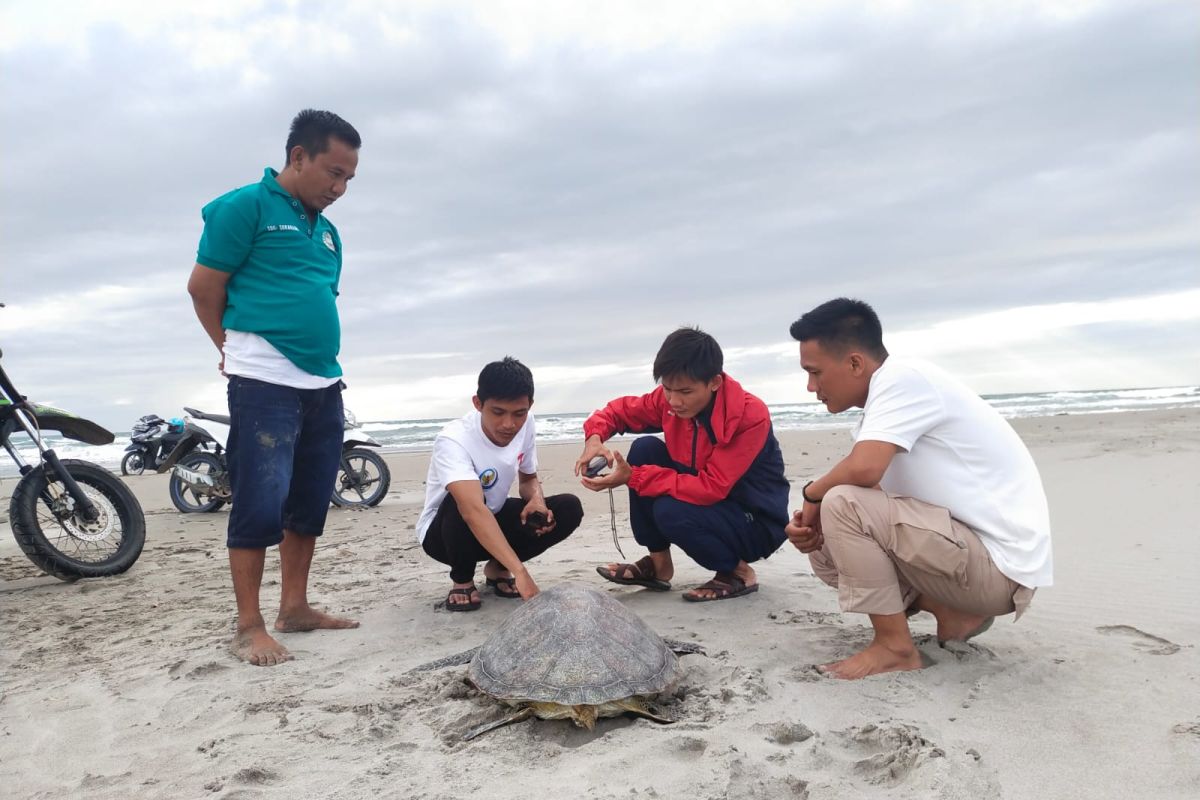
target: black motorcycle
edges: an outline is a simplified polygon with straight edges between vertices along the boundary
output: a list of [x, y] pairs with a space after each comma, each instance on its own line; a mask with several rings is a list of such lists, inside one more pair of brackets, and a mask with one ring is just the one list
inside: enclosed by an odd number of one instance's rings
[[227, 415], [209, 414], [185, 407], [188, 417], [185, 421], [180, 439], [155, 470], [161, 473], [170, 471], [168, 490], [172, 502], [178, 510], [184, 513], [200, 513], [216, 511], [230, 501], [231, 491], [224, 447], [203, 422], [214, 423], [225, 427], [221, 437], [225, 439], [230, 420]]
[[[231, 500], [231, 492], [226, 457], [221, 441], [227, 438], [230, 419], [227, 415], [211, 414], [185, 407], [185, 412], [189, 415], [184, 424], [183, 437], [157, 469], [158, 473], [171, 471], [168, 489], [172, 502], [179, 511], [186, 513], [201, 513], [215, 511]], [[365, 448], [382, 446], [372, 437], [363, 431], [351, 413], [345, 410], [343, 446], [339, 469], [332, 489], [331, 502], [337, 506], [371, 507], [379, 504], [386, 495], [390, 485], [390, 471], [382, 456]]]
[[121, 462], [120, 468], [123, 475], [141, 475], [147, 468], [156, 469], [165, 460], [184, 435], [182, 423], [174, 425], [156, 415], [145, 415], [135, 423], [131, 432], [131, 441]]
[[[145, 542], [145, 518], [138, 500], [119, 478], [96, 464], [74, 459], [60, 459], [41, 437], [42, 430], [54, 430], [71, 439], [94, 445], [112, 444], [115, 435], [95, 423], [56, 408], [27, 401], [0, 366], [0, 443], [16, 464], [22, 476], [13, 491], [9, 511], [10, 526], [23, 552], [42, 570], [63, 580], [114, 575], [128, 570], [139, 557]], [[34, 442], [39, 454], [39, 463], [32, 465], [23, 459], [12, 442], [13, 435], [23, 432]]]

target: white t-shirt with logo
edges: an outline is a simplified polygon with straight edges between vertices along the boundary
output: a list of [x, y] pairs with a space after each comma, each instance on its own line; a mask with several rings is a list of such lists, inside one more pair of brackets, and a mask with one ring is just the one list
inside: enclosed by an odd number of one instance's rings
[[1007, 421], [976, 393], [932, 364], [889, 356], [871, 378], [864, 414], [853, 434], [856, 441], [885, 441], [900, 447], [880, 482], [884, 492], [909, 497], [949, 509], [952, 517], [975, 529], [1000, 572], [1023, 586], [1033, 588], [1052, 585], [1052, 555], [1048, 507], [1040, 476], [1030, 453]]
[[435, 439], [428, 472], [425, 505], [416, 525], [417, 541], [422, 542], [437, 512], [448, 494], [447, 487], [450, 483], [471, 480], [480, 482], [488, 509], [495, 514], [501, 510], [518, 473], [535, 474], [537, 470], [535, 443], [535, 418], [529, 414], [522, 428], [507, 446], [501, 447], [491, 442], [483, 432], [480, 411], [473, 410], [463, 417], [446, 425]]
[[256, 334], [226, 329], [223, 349], [224, 361], [224, 373], [298, 389], [323, 389], [336, 383], [341, 379], [314, 375], [300, 369], [264, 338]]

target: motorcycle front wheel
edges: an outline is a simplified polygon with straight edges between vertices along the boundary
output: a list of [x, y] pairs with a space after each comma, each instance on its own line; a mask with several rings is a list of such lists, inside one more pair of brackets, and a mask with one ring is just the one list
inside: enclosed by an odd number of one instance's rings
[[98, 465], [74, 459], [63, 459], [60, 463], [75, 480], [100, 514], [94, 521], [74, 512], [75, 501], [51, 470], [43, 463], [23, 477], [13, 491], [9, 511], [11, 527], [18, 544], [31, 561], [47, 573], [64, 580], [116, 575], [128, 570], [138, 559], [145, 543], [145, 519], [140, 503], [121, 480]]
[[144, 472], [145, 466], [144, 458], [142, 453], [137, 451], [132, 451], [125, 455], [121, 463], [120, 467], [122, 475], [140, 475]]
[[[172, 472], [169, 482], [169, 493], [171, 501], [181, 513], [204, 513], [219, 510], [227, 501], [223, 498], [215, 498], [208, 494], [199, 493]], [[194, 453], [180, 459], [178, 465], [194, 471], [208, 474], [216, 478], [225, 474], [225, 467], [217, 457], [206, 453]]]
[[379, 504], [386, 495], [390, 485], [390, 471], [384, 459], [373, 451], [362, 448], [352, 448], [344, 452], [332, 492], [331, 502], [337, 506], [373, 507]]

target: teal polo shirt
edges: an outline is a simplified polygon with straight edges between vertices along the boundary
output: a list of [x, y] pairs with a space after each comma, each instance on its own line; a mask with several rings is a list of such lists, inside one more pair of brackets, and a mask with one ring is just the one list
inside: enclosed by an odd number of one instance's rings
[[302, 205], [278, 184], [276, 171], [267, 167], [261, 182], [236, 189], [211, 201], [202, 210], [204, 226], [197, 253], [197, 264], [231, 274], [227, 286], [227, 306], [222, 320], [223, 328], [257, 334], [263, 337], [301, 370], [322, 377], [340, 377], [343, 373], [336, 359], [340, 348], [340, 324], [335, 301], [342, 267], [342, 246], [336, 229], [322, 214], [310, 215]]

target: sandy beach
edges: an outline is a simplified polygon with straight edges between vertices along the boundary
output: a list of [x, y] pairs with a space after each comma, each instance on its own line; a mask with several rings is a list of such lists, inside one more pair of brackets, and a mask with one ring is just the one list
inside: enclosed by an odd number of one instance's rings
[[[280, 635], [297, 660], [276, 668], [247, 667], [226, 652], [234, 614], [224, 543], [227, 512], [181, 516], [170, 504], [163, 475], [129, 479], [147, 514], [147, 547], [133, 570], [117, 578], [65, 584], [45, 577], [17, 550], [6, 525], [11, 478], [0, 487], [0, 633], [0, 793], [9, 798], [503, 798], [1126, 798], [1200, 797], [1200, 412], [1193, 410], [1036, 418], [1013, 423], [1032, 450], [1046, 484], [1054, 528], [1056, 586], [1040, 591], [1020, 624], [1006, 618], [970, 644], [938, 648], [928, 614], [913, 619], [914, 634], [931, 668], [849, 683], [819, 677], [809, 666], [851, 654], [871, 638], [865, 617], [839, 613], [835, 593], [813, 578], [806, 558], [787, 545], [758, 567], [762, 591], [745, 599], [699, 605], [599, 580], [592, 567], [613, 559], [607, 498], [581, 489], [569, 472], [579, 445], [544, 446], [539, 452], [546, 493], [579, 490], [588, 512], [581, 530], [530, 566], [541, 588], [574, 581], [614, 595], [665, 637], [702, 643], [708, 656], [684, 656], [681, 684], [662, 704], [674, 726], [622, 718], [601, 721], [591, 733], [564, 722], [526, 721], [463, 744], [463, 731], [502, 714], [500, 706], [463, 684], [464, 667], [410, 674], [413, 666], [477, 645], [518, 603], [485, 593], [481, 612], [455, 615], [438, 608], [449, 585], [444, 568], [423, 555], [412, 531], [424, 494], [425, 454], [389, 454], [393, 482], [387, 499], [374, 510], [332, 510], [310, 582], [314, 603], [363, 622], [356, 631]], [[848, 448], [846, 431], [781, 435], [794, 493]], [[264, 588], [264, 611], [271, 616], [278, 597], [278, 561], [272, 552]], [[676, 589], [696, 585], [709, 576], [696, 565], [677, 557]], [[620, 491], [618, 521], [626, 554], [637, 557]]]

